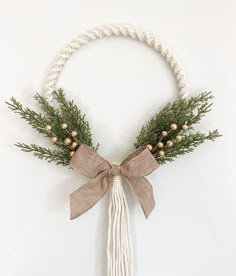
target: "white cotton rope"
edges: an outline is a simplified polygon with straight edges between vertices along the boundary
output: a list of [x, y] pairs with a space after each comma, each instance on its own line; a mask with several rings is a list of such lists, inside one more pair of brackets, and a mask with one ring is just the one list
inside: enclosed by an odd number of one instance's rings
[[44, 92], [46, 100], [49, 102], [53, 100], [53, 91], [55, 91], [58, 78], [66, 62], [73, 53], [82, 46], [88, 44], [89, 42], [100, 38], [112, 36], [122, 36], [137, 40], [141, 42], [145, 43], [152, 48], [157, 52], [161, 54], [169, 65], [175, 77], [177, 84], [180, 98], [183, 99], [188, 96], [188, 92], [186, 89], [186, 85], [183, 72], [176, 59], [169, 49], [164, 46], [164, 45], [154, 34], [146, 32], [139, 28], [126, 25], [105, 25], [84, 32], [80, 34], [67, 45], [65, 47], [58, 55], [52, 65], [48, 73], [45, 85]]
[[129, 210], [122, 184], [122, 175], [116, 175], [112, 177], [111, 186], [109, 212], [108, 238], [107, 243], [107, 276], [132, 276], [132, 246], [130, 229]]

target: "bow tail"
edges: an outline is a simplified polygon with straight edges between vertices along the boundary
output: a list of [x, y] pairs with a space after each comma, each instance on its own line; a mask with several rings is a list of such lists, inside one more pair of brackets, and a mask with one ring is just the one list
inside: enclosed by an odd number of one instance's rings
[[109, 180], [105, 173], [101, 173], [101, 174], [92, 180], [76, 190], [70, 195], [70, 216], [71, 220], [76, 218], [78, 217], [87, 211], [95, 205], [106, 193], [108, 189], [109, 185]]
[[155, 201], [153, 193], [153, 189], [151, 185], [148, 180], [144, 177], [127, 177], [128, 182], [131, 187], [136, 195], [143, 210], [145, 216], [147, 219], [155, 207]]

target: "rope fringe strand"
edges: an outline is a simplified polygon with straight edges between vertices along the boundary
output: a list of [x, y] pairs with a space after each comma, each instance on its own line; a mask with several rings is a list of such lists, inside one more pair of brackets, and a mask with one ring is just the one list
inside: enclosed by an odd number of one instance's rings
[[122, 175], [115, 175], [112, 179], [111, 187], [110, 202], [108, 214], [109, 214], [108, 236], [107, 247], [107, 276], [132, 276], [132, 249], [130, 229], [129, 211], [128, 206], [122, 184]]

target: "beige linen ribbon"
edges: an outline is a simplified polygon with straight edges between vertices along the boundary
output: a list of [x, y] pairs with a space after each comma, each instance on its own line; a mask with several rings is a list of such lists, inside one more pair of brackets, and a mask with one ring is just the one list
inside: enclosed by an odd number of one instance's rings
[[110, 184], [110, 178], [116, 175], [122, 175], [127, 179], [129, 184], [136, 195], [142, 208], [146, 218], [150, 215], [155, 206], [155, 203], [152, 186], [144, 176], [148, 175], [156, 169], [159, 165], [149, 150], [145, 147], [141, 147], [132, 153], [119, 165], [115, 164], [111, 164], [106, 160], [100, 156], [93, 150], [85, 144], [82, 144], [75, 153], [71, 160], [70, 165], [73, 168], [77, 170], [83, 175], [93, 179], [92, 180], [76, 190], [70, 195], [70, 203], [71, 219], [75, 219], [87, 211], [97, 203], [106, 193]]

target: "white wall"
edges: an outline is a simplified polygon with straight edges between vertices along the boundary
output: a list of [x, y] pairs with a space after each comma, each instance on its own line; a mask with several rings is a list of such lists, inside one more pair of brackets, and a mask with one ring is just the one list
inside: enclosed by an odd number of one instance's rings
[[[135, 1], [47, 0], [0, 0], [0, 123], [1, 127], [0, 144], [0, 224], [0, 276], [60, 276], [91, 275], [104, 276], [106, 269], [105, 244], [106, 240], [108, 196], [90, 211], [75, 221], [69, 221], [69, 194], [87, 180], [75, 172], [43, 162], [19, 151], [12, 145], [17, 141], [47, 144], [43, 138], [38, 136], [32, 129], [7, 109], [3, 101], [8, 100], [13, 95], [22, 101], [25, 105], [34, 106], [32, 97], [35, 92], [41, 92], [49, 64], [60, 49], [78, 33], [88, 28], [107, 23], [129, 23], [141, 26], [156, 33], [175, 53], [185, 70], [192, 96], [206, 90], [212, 90], [215, 96], [214, 109], [202, 122], [200, 129], [204, 131], [217, 128], [225, 135], [215, 143], [209, 142], [199, 147], [196, 151], [160, 168], [149, 177], [154, 187], [157, 207], [147, 222], [133, 194], [128, 193], [131, 216], [135, 263], [135, 276], [148, 275], [171, 276], [232, 276], [236, 274], [235, 259], [235, 202], [235, 187], [235, 171], [233, 167], [235, 163], [235, 108], [236, 16], [236, 1], [224, 0]], [[152, 51], [143, 45], [129, 40], [114, 38], [95, 42], [81, 49], [68, 63], [59, 80], [59, 85], [66, 89], [68, 97], [74, 97], [90, 120], [95, 142], [101, 142], [100, 154], [111, 160], [122, 160], [132, 149], [132, 145], [142, 125], [169, 100], [176, 98], [176, 86], [172, 75], [164, 61]]]

